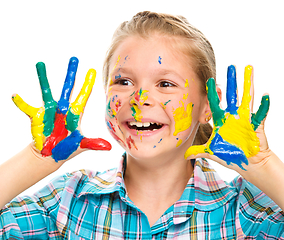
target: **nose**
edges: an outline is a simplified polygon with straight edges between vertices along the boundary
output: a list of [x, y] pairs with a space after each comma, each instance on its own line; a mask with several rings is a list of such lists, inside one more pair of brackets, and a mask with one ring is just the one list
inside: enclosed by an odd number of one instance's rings
[[138, 108], [144, 106], [149, 106], [153, 105], [153, 104], [149, 98], [149, 91], [145, 90], [142, 90], [142, 87], [141, 89], [136, 91], [131, 95], [130, 104], [132, 106], [134, 105], [138, 107]]

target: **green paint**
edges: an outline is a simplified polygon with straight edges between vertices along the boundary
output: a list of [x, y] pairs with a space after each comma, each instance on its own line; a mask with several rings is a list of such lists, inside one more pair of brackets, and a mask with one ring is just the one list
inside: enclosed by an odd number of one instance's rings
[[66, 118], [66, 129], [72, 132], [76, 130], [78, 126], [80, 117], [80, 115], [78, 115], [74, 114], [71, 110], [71, 109], [70, 107]]
[[134, 92], [129, 96], [133, 96], [135, 94], [135, 90]]
[[216, 88], [215, 80], [213, 78], [209, 78], [206, 84], [207, 86], [207, 92], [210, 108], [211, 109], [214, 123], [214, 126], [219, 127], [221, 127], [224, 123], [225, 116], [224, 112], [225, 111], [221, 109], [219, 105], [220, 104], [220, 100], [217, 93]]
[[267, 115], [269, 109], [270, 103], [270, 99], [268, 95], [266, 95], [262, 97], [261, 104], [258, 110], [255, 114], [253, 113], [251, 118], [251, 122], [253, 126], [253, 127], [255, 131]]
[[45, 111], [43, 123], [44, 123], [44, 129], [43, 133], [45, 136], [49, 136], [53, 130], [54, 126], [55, 116], [57, 105], [56, 101], [54, 101], [48, 81], [46, 74], [46, 68], [44, 63], [39, 61], [36, 65], [36, 67], [42, 93], [42, 97], [44, 102]]
[[114, 117], [113, 112], [110, 105], [111, 101], [111, 99], [110, 97], [106, 107], [106, 111], [107, 115], [111, 118], [114, 118], [115, 116]]
[[45, 111], [43, 123], [44, 123], [44, 129], [43, 133], [46, 137], [50, 135], [52, 133], [54, 126], [55, 116], [57, 109], [57, 104], [54, 100], [53, 102], [48, 102], [50, 103], [45, 104]]
[[168, 100], [168, 101], [164, 103], [164, 107], [165, 106], [172, 100]]

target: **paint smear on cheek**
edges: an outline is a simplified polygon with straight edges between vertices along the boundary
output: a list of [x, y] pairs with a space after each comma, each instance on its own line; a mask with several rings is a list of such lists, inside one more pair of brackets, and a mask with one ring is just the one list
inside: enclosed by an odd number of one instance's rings
[[138, 150], [137, 146], [136, 146], [134, 141], [131, 137], [130, 135], [126, 140], [127, 145], [129, 149], [131, 149], [131, 145], [133, 145], [136, 150]]
[[[114, 126], [110, 121], [106, 121], [106, 123], [110, 133], [115, 140], [121, 143], [125, 146], [126, 146], [122, 139], [121, 139], [117, 136], [116, 131]], [[118, 126], [120, 130], [121, 131], [120, 127]]]
[[175, 123], [175, 131], [173, 135], [175, 136], [179, 133], [186, 130], [191, 126], [192, 118], [192, 113], [193, 105], [192, 103], [188, 103], [185, 109], [184, 104], [181, 100], [180, 103], [182, 106], [175, 109], [173, 112]]
[[182, 139], [179, 139], [177, 143], [176, 147], [180, 146], [182, 143]]
[[[113, 72], [116, 68], [121, 58], [120, 57], [119, 55], [116, 63], [112, 70], [111, 74], [109, 75], [111, 76]], [[111, 86], [113, 83], [113, 81], [111, 77], [110, 76], [109, 83]]]
[[162, 64], [162, 60], [161, 62], [162, 59], [161, 56], [159, 56], [158, 61], [159, 64]]
[[188, 87], [189, 87], [189, 83], [187, 78], [186, 80], [184, 88], [185, 86], [185, 88]]
[[166, 106], [171, 100], [166, 101], [168, 102], [162, 103], [161, 104], [164, 110], [165, 108], [166, 110]]

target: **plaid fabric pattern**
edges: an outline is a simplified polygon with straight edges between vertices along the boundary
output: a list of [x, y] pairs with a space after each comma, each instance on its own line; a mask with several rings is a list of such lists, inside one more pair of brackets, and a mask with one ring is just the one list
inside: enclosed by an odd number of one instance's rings
[[125, 159], [125, 154], [118, 169], [109, 170], [102, 173], [82, 170], [56, 178], [49, 184], [31, 197], [17, 197], [0, 211], [0, 238], [5, 239], [120, 239], [209, 239], [284, 239], [284, 214], [279, 207], [262, 192], [243, 178], [239, 177], [229, 184], [225, 183], [211, 167], [205, 159], [196, 159], [195, 163], [194, 172], [187, 185], [180, 199], [165, 212], [151, 228], [144, 213], [140, 211], [128, 197], [124, 186], [123, 175]]

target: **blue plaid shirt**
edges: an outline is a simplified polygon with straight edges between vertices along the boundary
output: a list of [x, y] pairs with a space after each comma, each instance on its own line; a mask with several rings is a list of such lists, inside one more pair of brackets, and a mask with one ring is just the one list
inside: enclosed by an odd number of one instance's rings
[[40, 191], [30, 197], [17, 197], [0, 211], [0, 236], [4, 239], [219, 239], [284, 239], [284, 213], [274, 202], [258, 189], [241, 177], [237, 177], [234, 181], [229, 184], [225, 183], [211, 167], [205, 159], [197, 159], [195, 163], [194, 172], [187, 185], [180, 199], [166, 211], [151, 228], [146, 215], [137, 208], [127, 195], [123, 179], [124, 164], [125, 156], [124, 156], [118, 169], [109, 170], [101, 173], [83, 170], [61, 176], [55, 179]]

